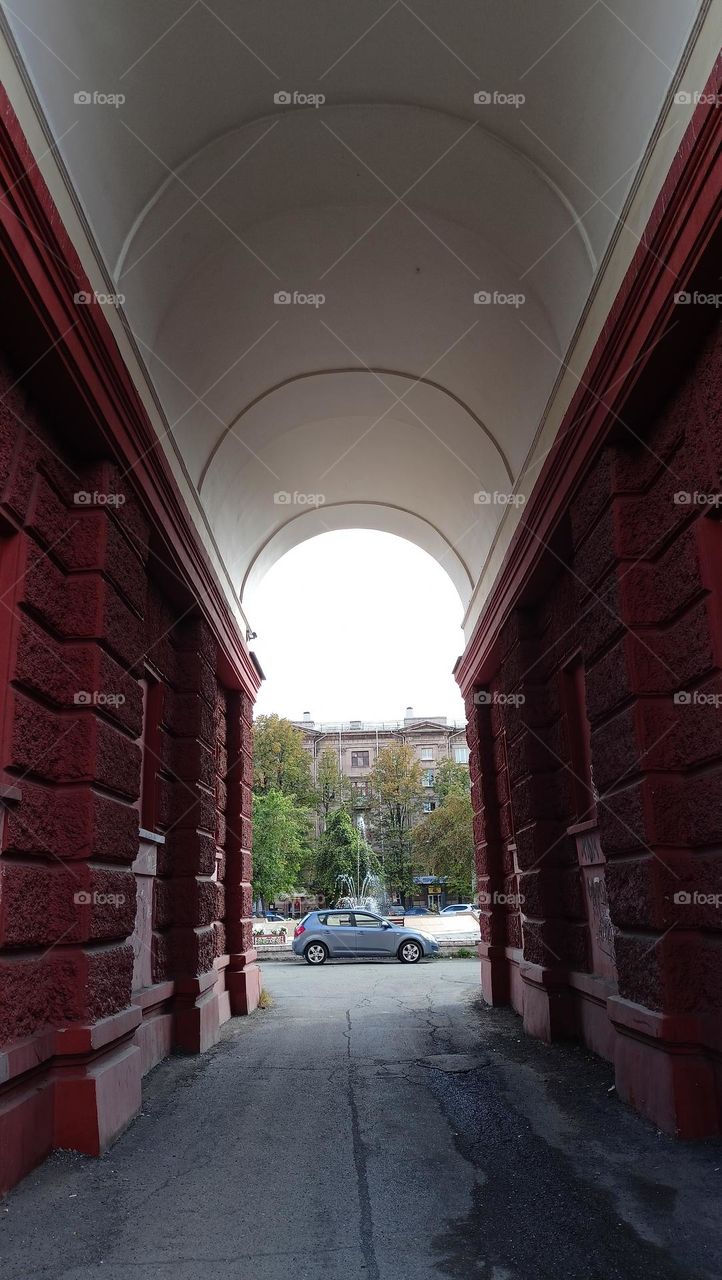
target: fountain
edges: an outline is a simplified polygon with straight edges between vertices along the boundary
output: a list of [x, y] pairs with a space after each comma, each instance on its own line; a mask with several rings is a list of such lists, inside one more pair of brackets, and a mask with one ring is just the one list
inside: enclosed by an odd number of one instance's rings
[[357, 819], [356, 827], [357, 837], [357, 862], [355, 879], [350, 873], [343, 873], [336, 878], [339, 891], [336, 906], [341, 907], [363, 909], [380, 914], [380, 902], [385, 896], [383, 884], [380, 876], [367, 871], [361, 879], [361, 870], [360, 832], [366, 845], [366, 826], [364, 817], [361, 813]]

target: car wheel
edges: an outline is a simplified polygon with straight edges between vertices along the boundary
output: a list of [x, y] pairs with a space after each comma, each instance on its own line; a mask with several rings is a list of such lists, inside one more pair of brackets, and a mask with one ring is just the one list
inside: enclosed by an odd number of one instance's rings
[[421, 958], [423, 953], [420, 944], [413, 940], [406, 940], [399, 948], [397, 954], [399, 960], [403, 963], [407, 963], [412, 964], [418, 962]]
[[306, 948], [304, 952], [304, 957], [307, 963], [314, 966], [318, 966], [324, 963], [327, 959], [329, 954], [328, 949], [322, 942], [311, 942]]

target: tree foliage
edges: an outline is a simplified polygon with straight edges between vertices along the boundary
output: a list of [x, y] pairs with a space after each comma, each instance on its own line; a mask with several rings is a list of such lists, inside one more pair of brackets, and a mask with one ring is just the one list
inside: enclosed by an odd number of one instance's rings
[[254, 723], [254, 792], [260, 795], [275, 791], [295, 797], [302, 805], [312, 803], [314, 799], [309, 756], [303, 745], [303, 733], [288, 720], [275, 714], [258, 717]]
[[323, 751], [318, 761], [315, 794], [316, 809], [324, 825], [328, 819], [329, 814], [332, 810], [342, 808], [350, 810], [353, 804], [353, 789], [349, 780], [340, 771], [338, 757], [335, 751], [327, 749]]
[[448, 796], [453, 794], [465, 796], [470, 795], [470, 774], [468, 766], [458, 763], [451, 759], [446, 758], [436, 767], [434, 788], [440, 804], [444, 803]]
[[456, 893], [461, 899], [470, 899], [472, 891], [472, 871], [474, 856], [474, 846], [471, 801], [468, 794], [462, 794], [453, 790], [448, 792], [443, 802], [416, 826], [411, 837], [415, 860], [423, 873], [446, 878], [447, 890]]
[[339, 808], [330, 813], [324, 831], [318, 839], [314, 874], [315, 888], [323, 894], [327, 902], [334, 902], [343, 892], [339, 884], [339, 877], [347, 875], [360, 886], [367, 874], [379, 875], [381, 869], [378, 856], [363, 838], [345, 809]]
[[274, 789], [253, 796], [253, 887], [254, 897], [267, 904], [281, 894], [290, 892], [294, 889], [305, 851], [308, 827], [308, 815], [293, 796]]
[[398, 743], [390, 743], [379, 753], [373, 770], [372, 781], [374, 795], [373, 816], [375, 843], [383, 849], [384, 873], [387, 889], [404, 900], [413, 883], [411, 831], [420, 808], [423, 794], [422, 781], [422, 767], [411, 747]]

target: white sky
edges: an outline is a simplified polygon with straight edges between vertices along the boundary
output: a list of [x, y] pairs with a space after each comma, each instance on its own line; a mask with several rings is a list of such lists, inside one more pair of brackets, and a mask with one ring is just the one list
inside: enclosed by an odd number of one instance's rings
[[415, 715], [446, 715], [448, 719], [463, 722], [463, 704], [451, 671], [464, 646], [461, 622], [463, 611], [457, 592], [443, 568], [425, 552], [401, 538], [375, 531], [349, 530], [323, 534], [305, 542], [283, 556], [244, 604], [251, 626], [259, 634], [252, 644], [266, 676], [256, 704], [256, 714], [275, 712], [298, 720], [307, 709], [316, 722], [339, 720], [399, 720], [412, 705]]

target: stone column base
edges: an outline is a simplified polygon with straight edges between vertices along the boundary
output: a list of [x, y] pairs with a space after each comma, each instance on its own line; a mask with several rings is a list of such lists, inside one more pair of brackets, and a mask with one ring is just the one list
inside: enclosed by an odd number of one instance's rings
[[722, 1111], [717, 1085], [713, 1052], [704, 1045], [704, 1027], [701, 1019], [692, 1015], [670, 1015], [652, 1011], [615, 995], [607, 1001], [608, 1014], [617, 1032], [614, 1063], [616, 1088], [620, 1097], [640, 1111], [665, 1132], [682, 1138], [693, 1139], [718, 1135], [722, 1130]]
[[509, 963], [505, 953], [504, 947], [480, 941], [477, 945], [477, 953], [480, 959], [481, 967], [481, 987], [484, 1000], [491, 1006], [504, 1006], [510, 1003]]
[[257, 953], [254, 949], [246, 952], [231, 954], [229, 966], [226, 972], [226, 986], [230, 996], [232, 1015], [244, 1015], [252, 1013], [258, 1007], [262, 982], [260, 966], [256, 963]]
[[574, 997], [569, 985], [569, 971], [521, 962], [520, 971], [523, 984], [523, 1023], [525, 1032], [548, 1043], [559, 1039], [574, 1038], [577, 1033], [577, 1021], [574, 1004]]
[[219, 975], [214, 968], [201, 976], [176, 978], [175, 985], [176, 997], [174, 1009], [174, 1047], [189, 1053], [202, 1053], [217, 1043], [220, 1033], [220, 1022], [219, 999], [215, 987]]

